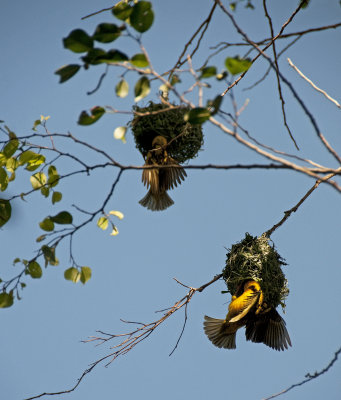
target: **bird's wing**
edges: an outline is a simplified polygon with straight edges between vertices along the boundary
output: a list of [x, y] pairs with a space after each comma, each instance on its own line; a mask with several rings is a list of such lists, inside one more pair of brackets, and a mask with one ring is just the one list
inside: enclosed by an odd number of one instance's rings
[[279, 351], [287, 349], [292, 345], [291, 342], [290, 337], [286, 328], [286, 324], [284, 320], [275, 309], [272, 308], [267, 312], [255, 315], [247, 321], [245, 335], [246, 333], [246, 339], [258, 343], [262, 343], [274, 349]]
[[228, 322], [236, 322], [240, 320], [248, 314], [251, 309], [255, 307], [258, 303], [261, 295], [261, 290], [257, 291], [247, 290], [243, 294], [233, 301], [231, 303], [229, 307], [229, 312], [227, 318]]
[[[178, 166], [178, 167], [171, 168], [173, 167], [168, 168], [160, 169], [160, 188], [166, 190], [171, 190], [183, 181], [187, 175], [185, 170], [182, 167]], [[178, 164], [172, 157], [168, 156], [164, 159], [164, 165], [178, 165]]]
[[[159, 191], [159, 170], [157, 169], [144, 169], [142, 173], [142, 180], [143, 184], [149, 188], [149, 185], [151, 188], [152, 193], [158, 193]], [[144, 164], [144, 166], [151, 165], [155, 165], [155, 163], [148, 161]]]

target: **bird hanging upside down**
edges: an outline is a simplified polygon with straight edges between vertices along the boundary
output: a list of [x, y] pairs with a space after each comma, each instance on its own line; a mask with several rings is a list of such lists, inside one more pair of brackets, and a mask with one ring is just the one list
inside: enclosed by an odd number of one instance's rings
[[246, 339], [258, 343], [262, 343], [278, 351], [288, 349], [288, 345], [291, 346], [291, 341], [286, 326], [285, 322], [275, 309], [266, 305], [263, 300], [263, 293], [258, 282], [251, 280], [247, 280], [240, 288], [232, 298], [225, 320], [221, 319], [217, 319], [205, 316], [204, 326], [204, 330], [210, 341], [219, 348], [236, 349], [236, 333], [239, 328], [245, 326]]
[[168, 155], [166, 150], [167, 140], [162, 136], [157, 136], [153, 139], [152, 146], [152, 150], [148, 151], [145, 162], [145, 166], [156, 165], [176, 165], [173, 167], [156, 169], [144, 169], [142, 175], [142, 181], [149, 190], [145, 197], [138, 202], [143, 206], [153, 211], [160, 211], [165, 209], [175, 203], [168, 194], [167, 191], [174, 188], [184, 180], [187, 175], [184, 169], [178, 166], [178, 163], [173, 158]]

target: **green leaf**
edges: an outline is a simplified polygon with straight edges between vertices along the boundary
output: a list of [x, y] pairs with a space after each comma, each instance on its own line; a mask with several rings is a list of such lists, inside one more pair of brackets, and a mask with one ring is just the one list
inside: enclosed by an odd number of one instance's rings
[[111, 49], [103, 55], [97, 57], [97, 61], [108, 63], [115, 63], [124, 62], [129, 60], [128, 56], [124, 53], [120, 51], [115, 49]]
[[301, 3], [303, 3], [301, 8], [303, 9], [307, 8], [310, 2], [310, 0], [301, 0]]
[[92, 273], [91, 268], [86, 266], [82, 266], [84, 267], [81, 267], [81, 274], [80, 279], [83, 284], [84, 284], [89, 280], [90, 280]]
[[224, 79], [228, 76], [228, 72], [226, 71], [222, 71], [222, 72], [216, 75], [216, 79], [219, 81], [223, 80]]
[[210, 118], [211, 114], [209, 110], [206, 108], [199, 107], [192, 109], [187, 113], [185, 114], [184, 119], [185, 121], [190, 123], [193, 124], [201, 124], [203, 123]]
[[214, 100], [209, 100], [207, 104], [207, 105], [211, 113], [211, 115], [215, 115], [218, 112], [222, 102], [223, 98], [223, 96], [219, 95], [215, 97]]
[[134, 66], [142, 68], [147, 67], [149, 64], [147, 59], [145, 55], [141, 53], [138, 53], [132, 57], [130, 61]]
[[19, 146], [19, 141], [15, 138], [10, 140], [9, 140], [7, 144], [5, 146], [2, 151], [2, 153], [6, 158], [10, 158], [15, 153]]
[[[70, 65], [65, 65], [56, 70], [55, 73], [57, 76], [58, 74], [60, 78], [59, 83], [62, 83], [68, 80], [74, 76], [79, 70], [81, 67], [80, 65], [76, 64], [68, 64]], [[33, 130], [35, 130], [35, 127], [39, 124], [35, 125], [34, 124]], [[41, 121], [39, 120], [35, 121], [38, 122], [40, 125]]]
[[109, 222], [107, 217], [100, 217], [97, 222], [97, 226], [103, 230], [106, 230], [108, 226], [108, 222]]
[[114, 215], [115, 216], [121, 220], [124, 218], [124, 214], [122, 212], [118, 211], [113, 211], [113, 210], [109, 212], [110, 215]]
[[62, 197], [62, 193], [57, 191], [55, 191], [52, 196], [52, 204], [54, 204], [60, 201], [61, 201]]
[[72, 224], [73, 219], [72, 215], [68, 212], [67, 211], [63, 211], [54, 216], [51, 216], [50, 219], [54, 222], [58, 224]]
[[45, 267], [49, 264], [53, 266], [57, 266], [59, 264], [59, 260], [56, 258], [55, 253], [55, 247], [50, 247], [46, 245], [43, 245], [41, 249], [45, 259]]
[[11, 216], [11, 205], [9, 201], [4, 199], [0, 199], [0, 227], [1, 227], [7, 223]]
[[121, 1], [117, 4], [116, 4], [112, 11], [113, 15], [117, 18], [124, 21], [128, 19], [131, 14], [133, 10], [133, 7], [132, 7], [127, 3], [125, 1]]
[[103, 61], [100, 60], [101, 57], [106, 55], [106, 51], [102, 49], [98, 48], [93, 48], [95, 49], [90, 50], [86, 55], [81, 58], [84, 62], [86, 64], [97, 65], [103, 62]]
[[170, 84], [173, 86], [178, 83], [181, 83], [181, 81], [178, 75], [174, 74], [171, 79]]
[[137, 82], [134, 89], [135, 97], [135, 102], [137, 102], [144, 98], [145, 97], [150, 93], [150, 85], [149, 81], [147, 77], [143, 76]]
[[27, 164], [26, 168], [25, 169], [30, 171], [34, 171], [36, 169], [42, 164], [45, 162], [45, 156], [41, 155], [42, 154], [35, 153], [32, 151], [25, 151], [20, 155], [19, 160], [19, 164], [22, 165]]
[[107, 43], [111, 42], [115, 40], [121, 35], [121, 31], [119, 27], [117, 25], [109, 23], [102, 23], [97, 26], [95, 31], [93, 35], [93, 39], [99, 42], [103, 43]]
[[22, 261], [21, 260], [20, 258], [15, 258], [13, 261], [13, 266], [16, 266], [14, 265], [18, 263]]
[[48, 169], [48, 183], [50, 187], [54, 187], [58, 184], [60, 176], [57, 172], [56, 166], [50, 165]]
[[37, 173], [36, 173], [30, 177], [30, 181], [32, 185], [33, 189], [37, 190], [38, 189], [39, 189], [46, 184], [47, 180], [46, 176], [43, 172], [39, 172]]
[[38, 120], [38, 119], [34, 121], [34, 124], [32, 128], [33, 131], [37, 131], [37, 126], [41, 125], [41, 120]]
[[77, 29], [70, 32], [69, 36], [63, 39], [63, 41], [64, 47], [76, 53], [81, 53], [86, 52], [92, 49], [93, 47], [93, 39], [84, 31], [80, 29]]
[[217, 70], [215, 66], [209, 66], [202, 69], [201, 74], [199, 79], [208, 78], [215, 76], [217, 74]]
[[0, 166], [6, 165], [7, 159], [1, 152], [0, 155]]
[[42, 274], [42, 269], [38, 262], [34, 261], [31, 261], [28, 265], [27, 270], [29, 274], [33, 279], [37, 279], [41, 278]]
[[126, 139], [125, 137], [127, 129], [127, 127], [123, 126], [119, 126], [121, 127], [117, 127], [114, 131], [114, 135], [113, 133], [114, 138], [118, 140], [122, 140], [123, 143], [126, 143]]
[[86, 111], [82, 111], [80, 115], [78, 120], [78, 124], [81, 125], [85, 126], [90, 125], [96, 122], [105, 114], [105, 110], [104, 108], [99, 106], [94, 106], [90, 111], [90, 116]]
[[228, 70], [232, 75], [236, 75], [244, 72], [248, 70], [252, 64], [252, 62], [248, 59], [240, 59], [238, 56], [234, 58], [229, 57], [225, 59], [225, 65]]
[[0, 308], [5, 308], [9, 307], [13, 305], [13, 296], [14, 295], [4, 292], [0, 294]]
[[36, 238], [36, 242], [38, 242], [38, 243], [44, 240], [45, 240], [46, 236], [45, 234], [41, 235], [40, 236]]
[[45, 231], [50, 232], [54, 230], [54, 222], [48, 217], [43, 220], [43, 221], [39, 223], [40, 228], [44, 230]]
[[130, 23], [135, 30], [141, 33], [145, 32], [150, 28], [152, 24], [154, 19], [154, 15], [151, 3], [147, 1], [140, 1], [133, 6], [133, 10], [130, 16]]
[[69, 280], [72, 282], [76, 283], [80, 280], [81, 276], [81, 274], [78, 270], [77, 268], [73, 267], [70, 268], [65, 270], [64, 274], [64, 278], [67, 280]]
[[17, 159], [10, 157], [12, 158], [7, 159], [6, 165], [6, 169], [10, 172], [12, 173], [16, 170], [19, 165], [19, 161]]
[[6, 170], [2, 167], [0, 167], [0, 190], [2, 191], [6, 190], [9, 181], [8, 176]]
[[40, 189], [42, 195], [47, 198], [49, 195], [50, 191], [49, 187], [45, 186]]
[[116, 85], [115, 90], [117, 96], [123, 98], [127, 96], [129, 92], [129, 86], [128, 82], [124, 79], [123, 79]]

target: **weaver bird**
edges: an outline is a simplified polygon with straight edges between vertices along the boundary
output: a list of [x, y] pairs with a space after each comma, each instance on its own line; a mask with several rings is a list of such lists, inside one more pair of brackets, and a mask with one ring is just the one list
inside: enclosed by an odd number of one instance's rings
[[[142, 181], [149, 190], [145, 197], [138, 202], [143, 206], [153, 211], [160, 211], [165, 209], [175, 203], [168, 194], [167, 191], [174, 188], [184, 180], [187, 175], [185, 171], [182, 167], [168, 167], [170, 168], [150, 169], [144, 169], [142, 175]], [[148, 151], [145, 162], [145, 166], [156, 165], [179, 165], [173, 158], [168, 155], [166, 150], [167, 140], [162, 136], [157, 136], [153, 139], [152, 146], [152, 150]]]
[[222, 348], [232, 349], [236, 348], [236, 333], [241, 327], [246, 326], [246, 339], [257, 343], [261, 342], [270, 347], [278, 351], [286, 349], [291, 345], [291, 341], [285, 325], [285, 322], [275, 309], [267, 306], [263, 301], [263, 294], [260, 286], [258, 282], [252, 280], [248, 280], [238, 288], [236, 293], [232, 298], [225, 320], [221, 319], [217, 319], [205, 316], [204, 327], [205, 332], [211, 342], [217, 347]]

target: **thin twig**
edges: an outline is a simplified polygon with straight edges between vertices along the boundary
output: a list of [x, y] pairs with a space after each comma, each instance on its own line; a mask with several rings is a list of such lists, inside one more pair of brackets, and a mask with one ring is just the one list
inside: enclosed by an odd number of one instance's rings
[[272, 395], [269, 397], [262, 399], [265, 400], [269, 400], [279, 396], [286, 393], [294, 388], [302, 385], [322, 375], [328, 371], [333, 365], [337, 360], [341, 352], [341, 346], [334, 354], [333, 358], [326, 367], [321, 370], [321, 371], [313, 373], [314, 374], [307, 373], [305, 377], [308, 378], [292, 385], [286, 389], [276, 394]]
[[323, 90], [318, 87], [308, 78], [294, 65], [290, 58], [287, 58], [287, 60], [290, 66], [295, 69], [296, 72], [311, 85], [314, 89], [323, 94], [326, 98], [332, 102], [339, 108], [341, 108], [341, 105], [334, 99], [330, 96]]
[[181, 67], [186, 61], [186, 60], [187, 59], [183, 60], [182, 59], [186, 53], [188, 48], [191, 44], [197, 35], [198, 35], [202, 28], [204, 28], [193, 51], [191, 52], [190, 57], [193, 57], [200, 45], [200, 43], [208, 27], [213, 15], [215, 9], [218, 3], [214, 3], [207, 18], [203, 21], [199, 27], [192, 36], [189, 41], [185, 45], [183, 50], [174, 66], [169, 72], [169, 79], [170, 79], [176, 69]]
[[[316, 181], [315, 183], [308, 191], [300, 200], [296, 205], [289, 210], [284, 212], [284, 217], [276, 224], [270, 229], [264, 233], [265, 236], [270, 237], [274, 231], [282, 225], [283, 225], [286, 220], [290, 217], [292, 213], [297, 211], [297, 210], [302, 204], [321, 183], [328, 180], [336, 174], [333, 173], [326, 176], [322, 179]], [[341, 171], [341, 167], [337, 170]]]
[[[86, 375], [92, 371], [96, 366], [104, 361], [107, 361], [106, 366], [110, 364], [118, 357], [126, 354], [142, 341], [146, 339], [167, 319], [177, 311], [184, 307], [185, 307], [185, 313], [188, 305], [195, 293], [199, 292], [199, 293], [222, 277], [221, 273], [209, 281], [198, 288], [191, 288], [186, 295], [179, 300], [175, 302], [173, 306], [158, 320], [153, 322], [144, 324], [142, 323], [134, 323], [130, 321], [123, 321], [126, 323], [131, 323], [141, 325], [133, 331], [123, 334], [117, 334], [119, 335], [103, 333], [107, 337], [91, 337], [87, 342], [99, 341], [100, 344], [119, 337], [124, 339], [118, 344], [112, 347], [115, 351], [92, 363], [88, 369], [86, 369], [78, 379], [75, 385], [69, 389], [57, 392], [45, 392], [35, 396], [25, 399], [26, 400], [31, 400], [46, 396], [60, 395], [72, 392], [77, 388]], [[187, 313], [185, 315], [185, 322], [179, 338], [181, 338], [187, 319]], [[176, 345], [177, 346], [179, 341], [178, 341]]]
[[[281, 83], [279, 75], [279, 69], [277, 56], [276, 49], [275, 41], [273, 39], [272, 44], [274, 59], [275, 69], [277, 81], [278, 91], [281, 102], [283, 119], [284, 124], [289, 134], [289, 135], [294, 143], [298, 151], [299, 149], [296, 140], [295, 140], [289, 127], [287, 121], [285, 109], [285, 102], [283, 96], [281, 87]], [[266, 0], [263, 0], [263, 6], [265, 13], [266, 16], [268, 20], [270, 29], [271, 37], [274, 38], [274, 32], [273, 27], [272, 20], [268, 12], [266, 4]]]

